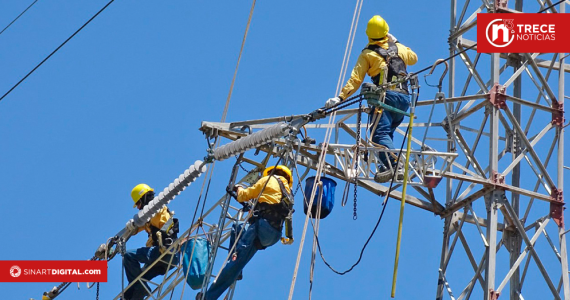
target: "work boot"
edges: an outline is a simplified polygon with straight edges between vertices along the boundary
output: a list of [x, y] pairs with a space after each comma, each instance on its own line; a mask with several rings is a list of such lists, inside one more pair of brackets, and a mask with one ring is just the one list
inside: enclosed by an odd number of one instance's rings
[[398, 167], [400, 168], [397, 168], [395, 172], [396, 172], [396, 180], [400, 181], [404, 180], [404, 168], [402, 167]]
[[375, 175], [374, 177], [374, 181], [380, 183], [385, 183], [391, 180], [393, 175], [392, 170], [382, 166]]
[[[399, 167], [393, 166], [392, 169], [389, 169], [383, 166], [379, 169], [379, 170], [375, 175], [373, 180], [379, 183], [385, 183], [391, 181], [393, 177], [394, 177], [395, 180], [402, 181], [404, 178], [404, 169], [403, 167]], [[393, 176], [395, 174], [392, 172], [396, 172], [396, 176]]]

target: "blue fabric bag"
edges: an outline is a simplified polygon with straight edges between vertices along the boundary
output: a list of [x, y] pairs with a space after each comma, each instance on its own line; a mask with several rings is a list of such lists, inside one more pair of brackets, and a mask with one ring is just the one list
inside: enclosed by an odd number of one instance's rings
[[183, 258], [183, 265], [184, 275], [188, 274], [186, 282], [194, 290], [201, 289], [206, 271], [208, 266], [209, 256], [211, 245], [207, 239], [203, 238], [194, 238], [187, 241], [185, 246], [183, 246], [184, 253]]
[[[325, 177], [321, 177], [320, 179], [323, 185], [323, 193], [321, 203], [321, 211], [320, 218], [323, 219], [331, 213], [334, 206], [335, 191], [337, 184], [334, 180]], [[313, 176], [306, 179], [305, 191], [304, 208], [304, 213], [307, 214], [309, 204], [315, 178], [314, 176]], [[320, 191], [318, 185], [317, 188], [311, 209], [311, 217], [316, 219], [318, 205], [319, 195]]]

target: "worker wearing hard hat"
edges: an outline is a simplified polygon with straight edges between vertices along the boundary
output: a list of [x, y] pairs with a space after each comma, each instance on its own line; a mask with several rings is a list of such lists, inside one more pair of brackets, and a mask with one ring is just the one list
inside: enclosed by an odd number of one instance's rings
[[[173, 213], [165, 205], [161, 210], [152, 217], [150, 221], [143, 226], [137, 228], [134, 224], [132, 218], [127, 224], [127, 229], [132, 231], [136, 234], [144, 230], [148, 233], [148, 239], [145, 246], [137, 249], [127, 250], [124, 256], [123, 264], [127, 278], [130, 284], [134, 280], [142, 273], [141, 264], [142, 262], [146, 268], [156, 261], [166, 249], [176, 240], [178, 231], [178, 220], [172, 217]], [[159, 275], [164, 275], [169, 269], [178, 264], [180, 255], [176, 254], [167, 254], [162, 257], [161, 261], [145, 272], [141, 279], [150, 280]], [[149, 186], [145, 184], [137, 184], [131, 192], [131, 196], [134, 202], [134, 206], [141, 210], [154, 198], [154, 190]], [[124, 300], [137, 300], [146, 298], [149, 294], [145, 291], [152, 291], [145, 281], [141, 280], [133, 284], [124, 294]]]
[[[325, 107], [329, 108], [345, 100], [358, 90], [363, 81], [366, 74], [370, 76], [374, 84], [378, 85], [383, 83], [385, 78], [387, 83], [399, 81], [407, 74], [406, 66], [413, 65], [417, 62], [417, 55], [409, 48], [401, 44], [394, 36], [389, 33], [389, 27], [387, 23], [382, 17], [375, 15], [369, 20], [366, 31], [369, 41], [368, 45], [360, 54], [349, 79], [339, 95], [326, 101]], [[403, 120], [403, 115], [384, 110], [383, 113], [377, 114], [373, 117], [380, 119], [372, 121], [377, 124], [371, 133], [373, 142], [389, 149], [394, 149], [393, 142], [393, 133]], [[397, 85], [392, 86], [386, 91], [385, 104], [407, 112], [410, 104], [410, 99], [407, 82], [403, 82]], [[396, 161], [394, 155], [387, 155], [381, 152], [380, 157], [382, 164], [374, 179], [379, 182], [387, 182], [392, 176], [390, 165], [395, 166]], [[386, 66], [389, 74], [383, 74]]]
[[[293, 182], [293, 178], [290, 169], [282, 165], [265, 169], [261, 178], [255, 184], [248, 188], [244, 188], [239, 185], [235, 187], [238, 202], [243, 203], [254, 199], [258, 199], [248, 220], [248, 224], [239, 224], [233, 228], [230, 240], [230, 247], [235, 246], [235, 250], [216, 280], [210, 287], [204, 295], [197, 293], [196, 300], [209, 300], [218, 299], [233, 282], [240, 277], [243, 269], [258, 250], [262, 250], [277, 243], [280, 239], [285, 219], [292, 214], [292, 204], [289, 208], [286, 203], [293, 200], [290, 193]], [[237, 243], [234, 243], [237, 235], [238, 237]]]

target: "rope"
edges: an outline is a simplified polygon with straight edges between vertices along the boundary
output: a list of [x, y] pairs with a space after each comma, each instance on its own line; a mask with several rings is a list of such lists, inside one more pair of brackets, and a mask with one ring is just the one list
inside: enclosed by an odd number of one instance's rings
[[[349, 59], [352, 46], [352, 42], [354, 39], [354, 35], [355, 35], [359, 17], [360, 15], [360, 11], [363, 1], [364, 0], [357, 0], [357, 1], [349, 33], [348, 41], [346, 46], [342, 64], [339, 78], [337, 84], [335, 95], [338, 95], [340, 91], [341, 85], [344, 80]], [[359, 1], [361, 2], [359, 7]], [[355, 21], [356, 18], [356, 23]]]
[[53, 51], [43, 60], [35, 67], [28, 73], [0, 98], [0, 101], [6, 97], [9, 94], [18, 86], [37, 69], [62, 47], [78, 33], [85, 27], [95, 18], [109, 6], [115, 0], [112, 0], [109, 2], [85, 23], [77, 30], [67, 39], [59, 46]]
[[225, 105], [221, 121], [222, 123], [225, 122], [233, 89], [236, 78], [243, 50], [245, 44], [251, 21], [256, 1], [257, 0], [253, 0], [248, 19], [246, 27], [239, 54], [238, 59], [232, 80], [228, 96]]
[[[256, 1], [257, 0], [253, 0], [249, 15], [240, 50], [238, 57], [238, 59], [230, 87], [230, 88], [224, 108], [221, 120], [222, 123], [225, 122], [229, 108], [232, 93], [240, 63], [244, 47], [249, 30], [254, 9]], [[211, 166], [210, 171], [207, 190], [208, 192], [211, 181], [213, 171], [216, 162], [214, 161]], [[205, 207], [206, 202], [206, 198], [205, 198], [201, 208], [200, 218], [202, 218]], [[195, 213], [191, 224], [194, 224], [196, 213]], [[218, 144], [219, 140], [217, 140], [214, 145], [214, 149]], [[202, 190], [203, 190], [206, 179], [202, 186]], [[199, 201], [197, 207], [199, 206]], [[207, 191], [206, 196], [207, 198]], [[185, 275], [188, 276], [188, 274]]]
[[[387, 205], [386, 204], [389, 196], [392, 191], [394, 182], [395, 174], [397, 173], [394, 173], [388, 190], [382, 203], [383, 208], [379, 217], [370, 235], [361, 249], [359, 257], [355, 263], [348, 269], [344, 271], [338, 271], [328, 263], [323, 254], [318, 236], [318, 234], [314, 229], [314, 234], [316, 239], [317, 245], [321, 258], [325, 264], [330, 270], [339, 275], [344, 275], [352, 271], [360, 262], [363, 256], [363, 254], [367, 246], [374, 235], [382, 219]], [[407, 128], [404, 137], [400, 150], [400, 154], [398, 156], [397, 163], [399, 163], [401, 155], [408, 132]], [[297, 177], [299, 172], [297, 171]], [[313, 223], [313, 229], [315, 226]], [[307, 212], [310, 213], [310, 211]]]
[[[329, 125], [326, 132], [324, 140], [325, 142], [322, 144], [321, 153], [317, 167], [317, 173], [313, 185], [313, 189], [310, 200], [309, 207], [311, 207], [314, 200], [317, 182], [319, 182], [326, 160], [326, 155], [330, 139], [332, 135], [332, 125], [336, 117], [336, 112], [332, 110], [332, 114], [329, 119]], [[311, 214], [309, 210], [306, 216], [301, 240], [300, 241], [297, 258], [290, 289], [288, 300], [292, 300], [300, 262], [302, 254], [302, 251], [306, 235], [306, 231], [308, 226], [308, 222]], [[356, 29], [354, 25], [358, 23], [363, 0], [357, 0], [356, 6], [351, 25], [351, 32]], [[347, 48], [352, 45], [355, 35], [350, 33], [349, 35], [347, 43]], [[342, 66], [347, 65], [350, 57], [346, 55], [348, 53], [345, 49], [345, 55]], [[341, 71], [339, 75], [341, 82], [344, 77], [343, 74], [346, 73], [346, 67], [341, 67]], [[338, 95], [340, 88], [340, 84], [337, 84], [337, 87], [335, 95]]]
[[0, 30], [0, 35], [15, 22], [26, 12], [39, 0], [35, 0], [21, 13], [12, 21], [1, 31]]
[[[317, 204], [316, 218], [314, 224], [312, 221], [314, 233], [319, 231], [322, 202], [323, 190], [323, 185], [320, 181], [318, 184], [319, 191], [320, 191], [318, 199]], [[312, 291], [314, 275], [315, 260], [317, 248], [317, 244], [314, 236], [313, 241], [311, 260], [310, 269], [310, 277], [309, 282], [310, 280], [309, 295], [309, 300], [311, 300], [312, 296]], [[309, 210], [311, 209], [313, 208], [309, 208]]]
[[[249, 30], [250, 25], [255, 6], [256, 0], [253, 0], [248, 19], [247, 23], [246, 28], [240, 49], [236, 66], [232, 80], [222, 116], [221, 121], [222, 123], [225, 122], [229, 108], [232, 93], [240, 63], [244, 47]], [[208, 192], [209, 188], [213, 171], [216, 162], [214, 161], [210, 170], [210, 174], [208, 182], [208, 186], [207, 190]], [[202, 218], [206, 202], [206, 198], [202, 205], [201, 213], [200, 214], [200, 218]], [[214, 149], [218, 144], [219, 140], [217, 140], [214, 145]], [[192, 224], [194, 224], [194, 219], [195, 215], [194, 215]], [[199, 204], [198, 202], [197, 207], [198, 209]], [[203, 183], [202, 190], [204, 186]], [[188, 275], [186, 273], [186, 278]], [[207, 191], [206, 196], [207, 198]]]

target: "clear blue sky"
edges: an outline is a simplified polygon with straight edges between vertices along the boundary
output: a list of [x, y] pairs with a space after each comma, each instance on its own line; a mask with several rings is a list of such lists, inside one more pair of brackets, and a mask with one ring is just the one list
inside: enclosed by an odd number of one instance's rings
[[[80, 260], [90, 258], [98, 246], [121, 229], [135, 213], [129, 193], [136, 184], [144, 182], [160, 191], [196, 160], [206, 156], [206, 143], [199, 129], [201, 121], [219, 121], [225, 104], [252, 1], [144, 1], [122, 0], [114, 3], [0, 103], [0, 208], [3, 218], [1, 260]], [[354, 8], [354, 1], [294, 1], [257, 1], [226, 120], [235, 121], [307, 113], [323, 105], [326, 99], [334, 95]], [[78, 1], [40, 1], [0, 36], [0, 94], [4, 93], [105, 4], [106, 0]], [[413, 1], [403, 3], [364, 1], [349, 67], [367, 42], [364, 32], [367, 20], [375, 14], [381, 14], [390, 25], [390, 32], [419, 55], [419, 63], [408, 70], [417, 71], [448, 55], [449, 1]], [[334, 275], [318, 258], [313, 289], [313, 299], [388, 299], [391, 286], [399, 205], [392, 201], [359, 266], [346, 276]], [[429, 299], [435, 296], [444, 222], [433, 214], [408, 206], [406, 211], [396, 299]], [[335, 268], [344, 270], [354, 263], [380, 212], [381, 199], [362, 189], [358, 203], [359, 219], [353, 222], [351, 200], [346, 208], [340, 206], [343, 183], [339, 183], [335, 210], [321, 225], [321, 241], [325, 255]], [[243, 281], [239, 282], [235, 299], [283, 299], [287, 297], [298, 248], [297, 242], [292, 246], [277, 245], [257, 254], [245, 269]], [[0, 283], [4, 299], [39, 299], [54, 283]], [[184, 229], [189, 227], [203, 177], [172, 202]], [[309, 286], [310, 235], [308, 235], [295, 292], [295, 299], [307, 299]], [[101, 285], [101, 299], [109, 299], [119, 293], [121, 285], [120, 257], [109, 262], [109, 282]], [[233, 160], [217, 163], [209, 198], [210, 202], [223, 195]], [[33, 1], [7, 1], [0, 2], [0, 27], [4, 27]], [[95, 290], [77, 289], [74, 283], [59, 299], [86, 299], [95, 297]], [[300, 237], [304, 216], [299, 206], [295, 215], [295, 234]], [[147, 237], [142, 234], [128, 241], [128, 249], [142, 246]], [[421, 99], [431, 99], [437, 90], [423, 85]], [[471, 267], [465, 264], [454, 269], [459, 274], [464, 267], [471, 275]], [[195, 293], [186, 288], [185, 299], [193, 299]]]

